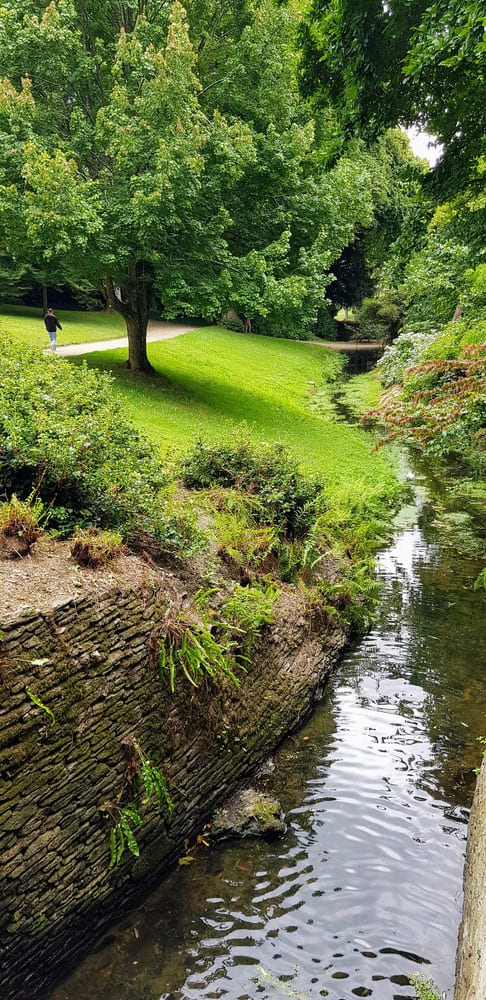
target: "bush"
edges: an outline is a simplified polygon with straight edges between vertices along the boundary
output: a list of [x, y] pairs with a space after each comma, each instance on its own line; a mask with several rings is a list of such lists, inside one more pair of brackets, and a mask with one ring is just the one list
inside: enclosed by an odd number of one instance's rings
[[384, 403], [376, 414], [387, 430], [385, 441], [400, 439], [417, 446], [430, 456], [442, 458], [457, 454], [466, 460], [475, 461], [484, 446], [484, 431], [486, 427], [486, 347], [479, 345], [463, 347], [459, 358], [429, 360], [409, 370], [400, 393]]
[[171, 550], [189, 547], [195, 536], [191, 523], [173, 511], [163, 488], [167, 485], [167, 477], [150, 444], [143, 439], [129, 422], [112, 392], [110, 376], [32, 351], [21, 350], [6, 342], [0, 342], [0, 380], [2, 399], [0, 410], [0, 491], [9, 496], [15, 493], [24, 498], [35, 491], [45, 504], [52, 507], [51, 526], [56, 527], [56, 509], [62, 509], [64, 527], [66, 512], [80, 512], [84, 524], [90, 521], [98, 526], [119, 529], [126, 535], [146, 532], [162, 549]]
[[183, 474], [185, 485], [192, 488], [201, 489], [217, 485], [230, 488], [235, 487], [252, 496], [253, 515], [257, 524], [273, 524], [281, 537], [293, 538], [305, 535], [314, 519], [317, 499], [323, 488], [323, 481], [306, 479], [300, 472], [297, 464], [283, 445], [278, 444], [254, 446], [241, 432], [235, 442], [211, 445], [201, 440], [197, 442], [192, 452], [183, 464]]
[[331, 314], [329, 308], [325, 307], [321, 307], [318, 311], [316, 323], [313, 328], [313, 332], [316, 337], [327, 340], [334, 341], [338, 340], [338, 325], [335, 319]]
[[373, 298], [365, 298], [358, 315], [359, 324], [356, 335], [357, 340], [377, 340], [388, 343], [394, 340], [397, 336], [403, 321], [405, 310], [404, 302], [400, 294], [386, 289]]
[[377, 363], [381, 379], [385, 387], [403, 382], [406, 371], [420, 360], [434, 339], [435, 333], [419, 333], [403, 331], [393, 343], [387, 346], [383, 355]]

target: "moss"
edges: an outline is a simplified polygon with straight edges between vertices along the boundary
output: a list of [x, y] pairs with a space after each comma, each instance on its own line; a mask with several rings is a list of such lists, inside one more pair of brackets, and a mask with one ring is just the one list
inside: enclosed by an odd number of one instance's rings
[[155, 874], [162, 866], [166, 858], [175, 847], [175, 842], [169, 838], [165, 829], [159, 836], [156, 842], [149, 846], [141, 846], [141, 854], [135, 863], [132, 870], [132, 877], [136, 880], [143, 880], [152, 874]]

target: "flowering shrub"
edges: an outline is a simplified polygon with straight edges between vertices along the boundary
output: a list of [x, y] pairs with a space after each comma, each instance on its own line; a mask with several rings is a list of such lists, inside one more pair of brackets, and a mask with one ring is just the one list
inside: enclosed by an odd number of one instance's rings
[[378, 444], [397, 439], [402, 439], [420, 447], [431, 456], [442, 457], [455, 453], [466, 456], [474, 451], [479, 452], [484, 451], [486, 439], [486, 345], [470, 345], [462, 348], [461, 357], [430, 360], [408, 370], [401, 390], [390, 393], [380, 409], [367, 417], [384, 422], [387, 433]]
[[387, 346], [383, 355], [377, 363], [383, 384], [387, 387], [402, 382], [406, 372], [410, 367], [417, 363], [434, 339], [437, 334], [429, 332], [421, 332], [403, 331], [393, 343]]

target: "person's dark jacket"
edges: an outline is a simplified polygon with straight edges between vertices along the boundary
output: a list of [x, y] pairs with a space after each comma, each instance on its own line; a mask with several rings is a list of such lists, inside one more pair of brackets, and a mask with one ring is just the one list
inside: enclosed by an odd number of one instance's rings
[[44, 321], [46, 329], [49, 333], [55, 332], [56, 328], [62, 330], [62, 327], [56, 316], [53, 314], [49, 314], [47, 313], [44, 317]]

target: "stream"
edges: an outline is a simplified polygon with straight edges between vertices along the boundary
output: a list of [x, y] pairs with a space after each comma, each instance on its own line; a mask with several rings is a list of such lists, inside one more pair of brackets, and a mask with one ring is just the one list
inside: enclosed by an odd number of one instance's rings
[[480, 753], [477, 735], [485, 732], [486, 696], [484, 680], [486, 636], [480, 625], [485, 596], [471, 588], [482, 563], [458, 554], [422, 485], [417, 483], [415, 508], [403, 512], [391, 545], [378, 557], [383, 594], [374, 629], [348, 651], [309, 722], [281, 746], [264, 787], [281, 799], [288, 823], [287, 835], [277, 842], [238, 842], [219, 849], [201, 850], [192, 864], [175, 868], [141, 906], [111, 928], [97, 948], [52, 995], [52, 1000], [220, 1000], [306, 1000], [321, 997], [349, 1000], [356, 996], [393, 1000], [416, 995], [409, 978], [418, 972], [452, 996], [457, 932], [461, 914], [463, 865], [468, 815]]

